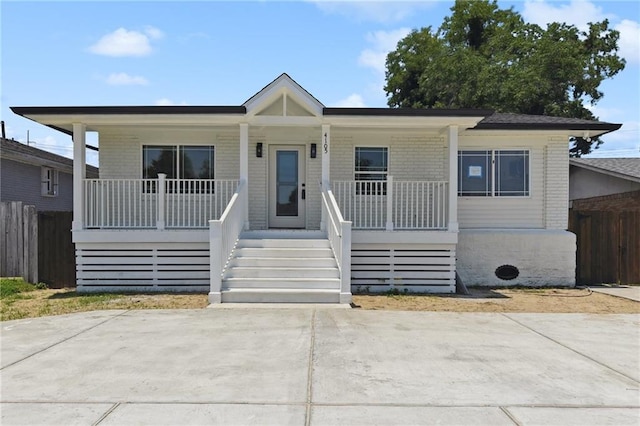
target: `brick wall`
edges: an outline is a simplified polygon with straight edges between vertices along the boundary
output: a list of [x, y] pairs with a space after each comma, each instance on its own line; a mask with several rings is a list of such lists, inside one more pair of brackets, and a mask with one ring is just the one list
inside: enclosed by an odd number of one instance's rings
[[331, 180], [354, 180], [355, 147], [373, 147], [380, 146], [389, 148], [389, 168], [388, 173], [397, 180], [448, 180], [447, 168], [448, 162], [448, 149], [444, 138], [429, 134], [407, 133], [403, 135], [398, 135], [402, 131], [379, 131], [375, 132], [357, 131], [352, 131], [336, 128], [332, 130], [330, 168]]
[[568, 208], [569, 180], [568, 145], [566, 139], [560, 138], [559, 141], [550, 140], [545, 149], [545, 224], [545, 228], [550, 229], [567, 229], [568, 225]]
[[603, 211], [636, 211], [640, 210], [640, 191], [634, 191], [617, 194], [574, 200], [571, 207], [575, 210], [588, 211], [592, 210]]
[[217, 130], [191, 130], [167, 129], [163, 130], [151, 129], [135, 129], [104, 131], [100, 133], [100, 177], [104, 179], [140, 179], [142, 175], [142, 145], [215, 145], [215, 178], [220, 179], [239, 179], [239, 129], [229, 129]]

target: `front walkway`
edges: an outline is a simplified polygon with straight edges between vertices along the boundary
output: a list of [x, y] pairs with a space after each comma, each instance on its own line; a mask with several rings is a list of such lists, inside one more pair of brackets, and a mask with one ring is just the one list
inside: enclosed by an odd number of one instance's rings
[[156, 311], [106, 311], [2, 322], [1, 425], [24, 424], [276, 424], [280, 425], [369, 424], [591, 424], [638, 425], [640, 413], [640, 342], [638, 338], [640, 315], [422, 313], [311, 308], [307, 309], [219, 309]]
[[605, 294], [623, 298], [632, 300], [640, 302], [640, 285], [631, 286], [619, 285], [603, 285], [599, 286], [588, 286], [592, 291]]

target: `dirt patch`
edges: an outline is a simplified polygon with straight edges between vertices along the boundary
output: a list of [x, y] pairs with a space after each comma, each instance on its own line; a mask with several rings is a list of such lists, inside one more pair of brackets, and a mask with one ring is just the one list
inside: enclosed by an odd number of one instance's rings
[[471, 289], [471, 295], [466, 296], [460, 295], [353, 295], [353, 304], [361, 309], [374, 310], [438, 311], [445, 312], [478, 312], [565, 313], [623, 314], [634, 313], [640, 313], [640, 302], [592, 292], [588, 289]]
[[[541, 313], [586, 313], [605, 314], [640, 313], [640, 302], [597, 293], [584, 289], [472, 289], [470, 296], [454, 295], [353, 295], [353, 304], [356, 308], [367, 310], [443, 311], [450, 312], [518, 312]], [[60, 290], [34, 290], [24, 292], [0, 299], [0, 320], [8, 320], [107, 309], [202, 309], [208, 305], [207, 294], [79, 294], [73, 290], [62, 289]]]

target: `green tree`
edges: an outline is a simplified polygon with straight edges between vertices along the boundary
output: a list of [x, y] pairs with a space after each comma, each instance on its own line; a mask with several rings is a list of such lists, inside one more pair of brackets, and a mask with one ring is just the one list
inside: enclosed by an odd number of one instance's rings
[[[514, 9], [500, 9], [495, 0], [456, 0], [451, 13], [436, 31], [431, 27], [414, 30], [397, 44], [396, 49], [388, 54], [386, 62], [386, 82], [385, 89], [390, 107], [433, 108], [487, 108], [501, 112], [566, 117], [593, 120], [597, 119], [585, 105], [594, 105], [604, 94], [598, 89], [602, 81], [615, 75], [625, 68], [625, 60], [617, 56], [619, 33], [611, 29], [607, 20], [590, 24], [586, 32], [565, 23], [550, 23], [545, 30], [538, 25], [526, 23]], [[571, 155], [578, 156], [588, 153], [602, 143], [597, 137], [590, 141], [576, 137], [572, 142]]]

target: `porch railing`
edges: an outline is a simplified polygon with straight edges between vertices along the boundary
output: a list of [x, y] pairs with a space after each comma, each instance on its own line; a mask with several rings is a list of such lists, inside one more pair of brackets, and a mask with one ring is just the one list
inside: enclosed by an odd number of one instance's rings
[[447, 228], [448, 182], [444, 181], [396, 181], [390, 176], [384, 181], [333, 181], [332, 185], [338, 205], [345, 219], [353, 222], [353, 229], [420, 230], [442, 230]]
[[329, 242], [334, 253], [340, 273], [341, 286], [340, 303], [351, 303], [351, 286], [350, 282], [351, 272], [351, 222], [344, 220], [332, 191], [326, 182], [322, 187], [322, 215]]
[[210, 287], [209, 300], [212, 304], [221, 302], [221, 295], [222, 275], [227, 267], [228, 261], [237, 243], [240, 234], [244, 228], [245, 222], [245, 204], [248, 203], [246, 181], [241, 181], [221, 216], [218, 220], [209, 220], [210, 232]]
[[123, 228], [161, 229], [170, 228], [208, 228], [208, 220], [219, 218], [238, 186], [238, 180], [215, 180], [167, 179], [162, 175], [157, 179], [84, 179], [84, 228], [102, 228], [106, 229]]

